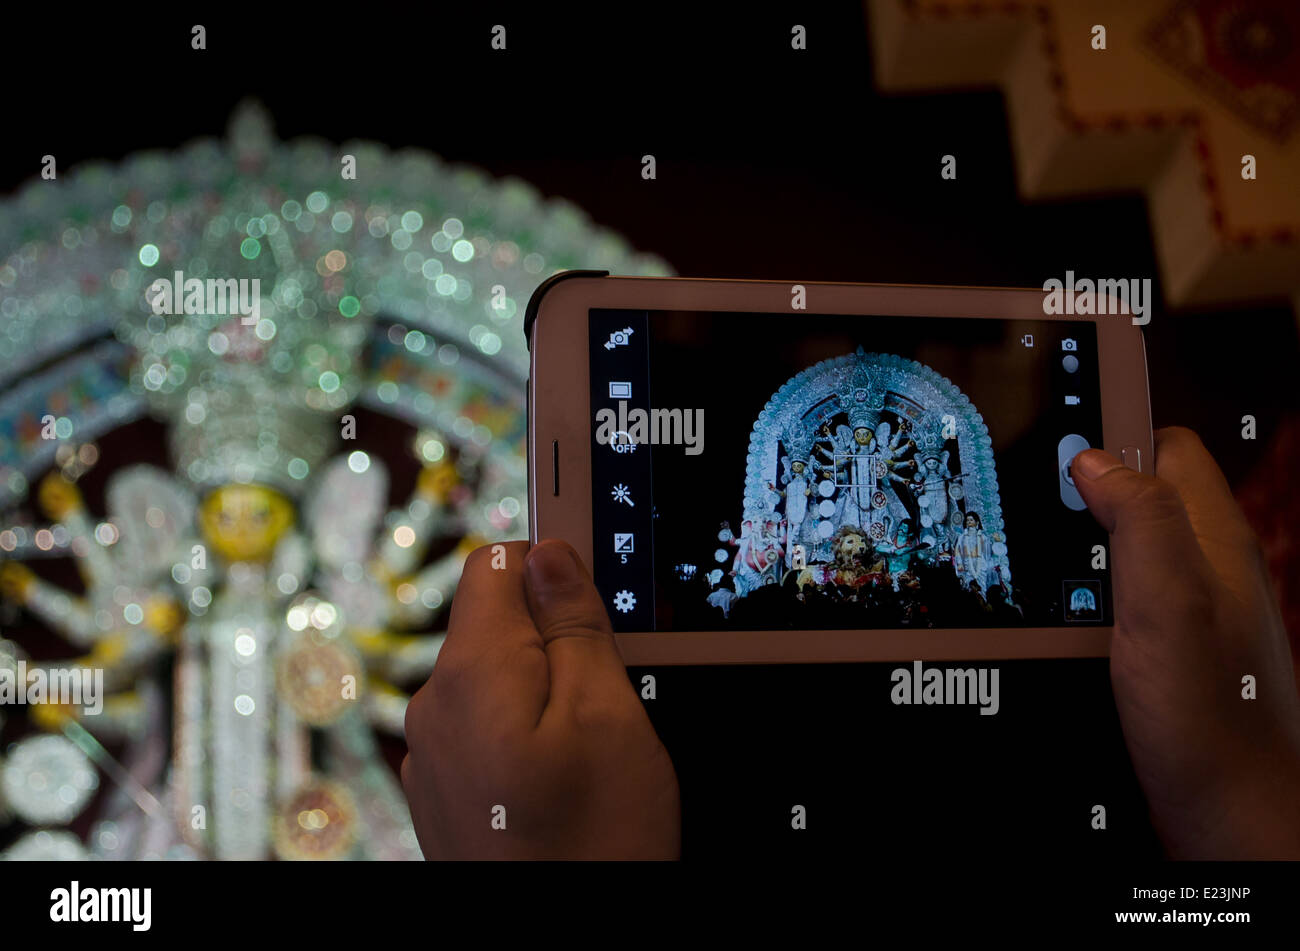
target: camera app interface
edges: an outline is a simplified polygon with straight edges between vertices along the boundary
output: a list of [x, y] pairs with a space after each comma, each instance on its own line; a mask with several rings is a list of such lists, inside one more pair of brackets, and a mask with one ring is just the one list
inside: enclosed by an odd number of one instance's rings
[[592, 310], [590, 314], [594, 575], [617, 631], [1056, 626], [1111, 623], [1106, 536], [1087, 511], [1069, 475], [1069, 460], [1102, 440], [1095, 327], [1090, 323], [907, 317]]

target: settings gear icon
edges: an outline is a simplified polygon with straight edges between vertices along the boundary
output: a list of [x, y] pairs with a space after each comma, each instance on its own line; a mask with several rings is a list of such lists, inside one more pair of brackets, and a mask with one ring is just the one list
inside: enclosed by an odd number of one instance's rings
[[636, 599], [632, 592], [625, 590], [620, 590], [613, 599], [615, 608], [621, 613], [629, 613], [635, 607]]

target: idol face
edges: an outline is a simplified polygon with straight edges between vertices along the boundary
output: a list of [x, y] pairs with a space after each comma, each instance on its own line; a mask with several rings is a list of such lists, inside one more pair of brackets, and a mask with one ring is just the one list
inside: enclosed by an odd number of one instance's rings
[[293, 509], [288, 499], [276, 490], [258, 485], [230, 484], [214, 489], [200, 506], [199, 519], [205, 538], [222, 556], [231, 561], [265, 561], [269, 559], [278, 541], [293, 522]]
[[861, 446], [866, 446], [870, 441], [872, 437], [871, 431], [865, 427], [860, 427], [854, 430], [854, 439], [857, 444]]
[[801, 474], [805, 471], [805, 463], [797, 461], [792, 464], [792, 470], [796, 475]]
[[966, 528], [971, 529], [980, 528], [980, 522], [978, 516], [972, 512], [966, 515], [965, 524]]
[[453, 463], [445, 461], [435, 464], [424, 466], [420, 471], [417, 482], [418, 491], [427, 497], [433, 498], [443, 503], [447, 501], [451, 493], [460, 484], [460, 478]]

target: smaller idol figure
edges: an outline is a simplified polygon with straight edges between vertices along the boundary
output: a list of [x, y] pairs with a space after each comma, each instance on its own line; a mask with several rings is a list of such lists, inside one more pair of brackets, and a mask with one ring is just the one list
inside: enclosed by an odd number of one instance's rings
[[949, 502], [948, 485], [951, 479], [948, 461], [951, 454], [946, 450], [939, 455], [928, 455], [922, 459], [922, 467], [913, 475], [911, 486], [920, 510], [921, 537], [937, 546], [942, 546], [948, 535]]
[[966, 513], [964, 531], [956, 538], [953, 550], [953, 566], [964, 586], [969, 587], [983, 595], [988, 583], [988, 576], [992, 559], [991, 543], [983, 530], [982, 521], [978, 512], [970, 511]]
[[778, 489], [773, 483], [769, 482], [768, 487], [776, 492], [783, 499], [788, 549], [785, 553], [785, 567], [793, 567], [794, 559], [793, 550], [795, 546], [810, 540], [809, 535], [815, 535], [815, 518], [810, 520], [810, 501], [813, 491], [807, 473], [810, 456], [807, 437], [799, 433], [786, 438], [791, 454], [782, 458], [785, 470], [782, 488]]
[[893, 578], [894, 589], [898, 589], [899, 577], [907, 571], [913, 555], [922, 550], [930, 548], [931, 544], [926, 541], [918, 541], [915, 537], [911, 520], [905, 518], [900, 521], [890, 541], [877, 545], [875, 550], [884, 558], [889, 575]]

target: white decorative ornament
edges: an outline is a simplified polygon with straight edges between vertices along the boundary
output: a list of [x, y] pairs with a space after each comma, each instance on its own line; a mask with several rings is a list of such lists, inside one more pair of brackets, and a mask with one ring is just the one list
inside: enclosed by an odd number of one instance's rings
[[60, 735], [27, 737], [14, 745], [5, 763], [0, 782], [4, 797], [15, 814], [28, 823], [39, 825], [67, 823], [77, 816], [91, 799], [99, 783], [98, 775], [87, 757], [70, 741]]

